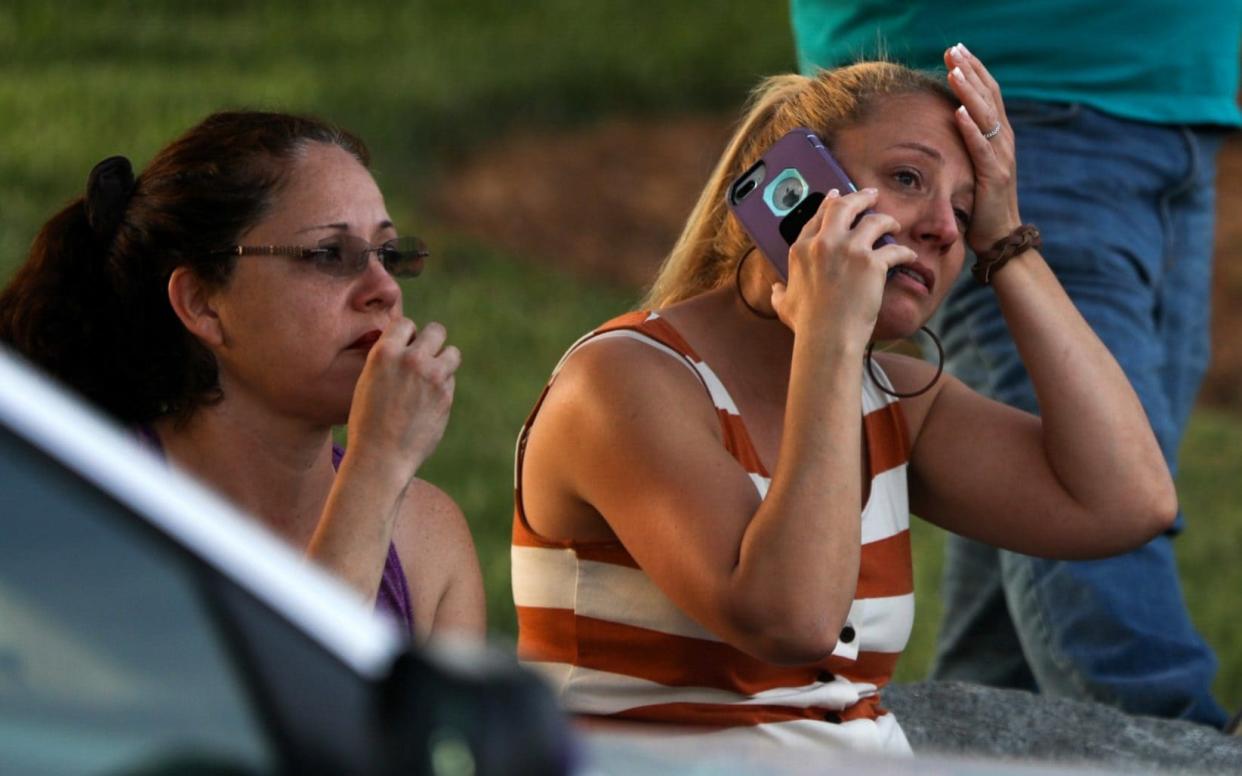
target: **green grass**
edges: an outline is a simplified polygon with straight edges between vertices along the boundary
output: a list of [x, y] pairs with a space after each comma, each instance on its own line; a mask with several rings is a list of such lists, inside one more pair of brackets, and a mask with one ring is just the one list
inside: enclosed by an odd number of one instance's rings
[[622, 0], [543, 0], [533, 3], [439, 0], [393, 3], [320, 0], [316, 2], [63, 1], [17, 0], [0, 6], [0, 157], [0, 267], [9, 267], [24, 251], [36, 226], [58, 205], [80, 191], [91, 165], [105, 156], [124, 152], [141, 165], [165, 142], [212, 110], [248, 106], [311, 112], [353, 129], [369, 142], [395, 212], [412, 211], [439, 168], [464, 149], [487, 143], [500, 132], [524, 126], [574, 125], [614, 114], [712, 110], [736, 105], [760, 74], [795, 66], [782, 4], [702, 3], [692, 0], [636, 5]]
[[[125, 152], [141, 166], [159, 146], [212, 110], [252, 105], [314, 113], [353, 129], [370, 143], [390, 209], [404, 229], [428, 234], [437, 254], [425, 277], [407, 286], [407, 309], [416, 320], [441, 319], [465, 354], [451, 426], [438, 452], [423, 472], [457, 499], [470, 519], [483, 563], [492, 628], [499, 640], [512, 638], [513, 618], [508, 579], [508, 542], [512, 504], [512, 452], [516, 433], [560, 352], [580, 333], [634, 303], [637, 292], [575, 278], [436, 229], [421, 213], [420, 203], [455, 159], [511, 130], [582, 126], [613, 115], [661, 115], [735, 110], [759, 75], [791, 68], [794, 62], [784, 4], [689, 0], [644, 4], [615, 0], [541, 0], [537, 3], [449, 0], [256, 3], [98, 0], [90, 3], [21, 1], [0, 5], [0, 243], [0, 279], [13, 272], [42, 220], [81, 189], [90, 166], [107, 155]], [[1203, 410], [1196, 414], [1186, 443], [1180, 485], [1191, 528], [1177, 543], [1192, 614], [1222, 659], [1217, 691], [1227, 706], [1242, 707], [1242, 563], [1242, 477], [1242, 420]], [[916, 521], [914, 532], [919, 616], [898, 679], [919, 678], [926, 670], [939, 617], [940, 531]]]
[[1218, 696], [1233, 712], [1242, 709], [1242, 585], [1242, 420], [1236, 415], [1200, 409], [1192, 418], [1182, 452], [1181, 470], [1178, 479], [1180, 499], [1189, 523], [1188, 531], [1175, 543], [1184, 589], [1194, 622], [1218, 654], [1220, 669], [1215, 686]]

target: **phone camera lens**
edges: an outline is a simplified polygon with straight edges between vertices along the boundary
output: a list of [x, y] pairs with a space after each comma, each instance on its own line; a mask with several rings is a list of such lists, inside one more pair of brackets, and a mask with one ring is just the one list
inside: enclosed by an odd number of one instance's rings
[[775, 216], [782, 217], [791, 211], [808, 196], [809, 189], [807, 183], [796, 168], [786, 168], [764, 188], [764, 199], [769, 209]]
[[787, 177], [779, 183], [774, 193], [773, 200], [780, 209], [787, 211], [795, 207], [804, 198], [805, 187], [801, 179], [797, 177]]
[[752, 178], [743, 182], [737, 189], [734, 194], [734, 200], [739, 201], [743, 199], [754, 190], [756, 184], [755, 180]]

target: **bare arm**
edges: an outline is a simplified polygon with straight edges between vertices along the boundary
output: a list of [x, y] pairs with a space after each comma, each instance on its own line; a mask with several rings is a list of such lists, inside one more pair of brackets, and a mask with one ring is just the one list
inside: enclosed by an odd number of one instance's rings
[[893, 219], [875, 215], [853, 232], [849, 224], [875, 200], [873, 192], [830, 199], [802, 233], [808, 237], [791, 254], [791, 280], [773, 296], [778, 311], [795, 334], [781, 445], [767, 497], [761, 502], [745, 470], [722, 448], [717, 418], [696, 379], [669, 357], [638, 344], [621, 340], [594, 343], [574, 355], [561, 373], [530, 432], [524, 478], [529, 518], [537, 531], [548, 531], [534, 502], [590, 509], [598, 513], [656, 585], [693, 618], [738, 648], [774, 663], [805, 663], [831, 652], [853, 599], [858, 574], [859, 546], [862, 354], [877, 311], [887, 266], [910, 258], [910, 250], [897, 246], [871, 250], [880, 233], [894, 229]]
[[[692, 618], [730, 643], [761, 658], [781, 662], [811, 661], [832, 650], [857, 580], [859, 477], [840, 476], [840, 488], [828, 473], [833, 438], [858, 440], [857, 418], [833, 425], [832, 408], [790, 409], [787, 438], [767, 498], [762, 503], [746, 471], [724, 450], [716, 414], [696, 378], [666, 355], [636, 343], [616, 340], [590, 344], [572, 357], [560, 375], [531, 430], [523, 476], [527, 514], [537, 532], [557, 535], [541, 518], [548, 511], [540, 505], [562, 499], [598, 513], [655, 584]], [[859, 469], [857, 443], [840, 442], [853, 453], [846, 471]], [[808, 454], [821, 459], [798, 465], [795, 456]]]
[[481, 639], [485, 633], [486, 621], [483, 584], [477, 555], [470, 531], [459, 507], [447, 494], [429, 483], [416, 479], [409, 489], [401, 515], [394, 528], [393, 541], [402, 560], [409, 586], [414, 614], [416, 634], [420, 641], [446, 635], [463, 635], [473, 639]]
[[916, 513], [953, 531], [993, 544], [1030, 554], [1059, 557], [1097, 557], [1129, 550], [1168, 528], [1176, 512], [1176, 495], [1170, 474], [1144, 412], [1125, 375], [1070, 302], [1039, 255], [1033, 252], [1012, 261], [994, 280], [1004, 314], [1035, 387], [1041, 414], [1039, 418], [979, 396], [956, 380], [946, 379], [925, 408], [911, 413], [914, 417], [926, 412], [912, 452], [911, 507]]
[[369, 354], [355, 391], [349, 418], [348, 447], [307, 550], [308, 556], [332, 571], [369, 600], [375, 599], [395, 524], [417, 470], [436, 447], [446, 425], [454, 391], [454, 374], [461, 358], [455, 347], [447, 346], [444, 328], [434, 323], [418, 334], [412, 321], [402, 318], [391, 323]]
[[[1132, 549], [1168, 527], [1176, 511], [1176, 495], [1171, 477], [1139, 400], [1117, 363], [1075, 308], [1037, 250], [1030, 250], [1012, 260], [992, 278], [1002, 311], [1035, 388], [1041, 415], [1039, 419], [981, 398], [951, 379], [913, 411], [925, 417], [914, 450], [913, 504], [916, 512], [955, 531], [992, 543], [1034, 554], [1087, 558]], [[949, 80], [969, 112], [958, 116], [959, 128], [977, 169], [976, 220], [968, 237], [979, 251], [1020, 224], [1014, 179], [1013, 143], [996, 83], [974, 56], [947, 59], [964, 74]], [[980, 129], [998, 121], [1003, 131], [990, 141]]]

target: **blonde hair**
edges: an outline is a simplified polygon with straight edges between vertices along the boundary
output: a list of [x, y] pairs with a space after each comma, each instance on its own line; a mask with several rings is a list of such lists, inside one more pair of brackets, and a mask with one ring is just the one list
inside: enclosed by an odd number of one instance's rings
[[910, 94], [927, 94], [944, 99], [952, 108], [957, 100], [940, 78], [890, 62], [861, 62], [848, 66], [819, 72], [812, 76], [789, 74], [768, 77], [752, 92], [741, 120], [694, 207], [676, 244], [664, 261], [642, 305], [646, 308], [661, 308], [715, 288], [728, 281], [751, 242], [739, 223], [730, 216], [725, 200], [727, 187], [740, 175], [758, 161], [763, 152], [792, 128], [805, 127], [812, 129], [832, 148], [837, 131], [863, 122], [870, 111], [883, 99]]

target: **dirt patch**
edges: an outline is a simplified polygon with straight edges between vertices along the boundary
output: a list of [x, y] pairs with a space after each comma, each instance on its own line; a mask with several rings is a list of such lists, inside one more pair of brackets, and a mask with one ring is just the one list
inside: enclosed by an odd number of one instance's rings
[[[573, 272], [604, 278], [638, 288], [648, 283], [675, 240], [730, 132], [730, 120], [717, 117], [695, 117], [654, 121], [616, 120], [581, 131], [514, 135], [455, 165], [449, 183], [431, 204], [434, 214], [447, 225], [523, 255], [544, 257]], [[1242, 235], [1242, 169], [1242, 136], [1225, 144], [1219, 163], [1216, 265], [1213, 294], [1213, 360], [1200, 401], [1242, 411]]]
[[617, 120], [581, 132], [522, 134], [498, 141], [482, 153], [461, 161], [452, 171], [452, 181], [431, 204], [437, 218], [459, 230], [526, 255], [544, 257], [569, 270], [605, 278], [634, 287], [646, 286], [675, 240], [729, 134], [729, 121], [712, 116], [652, 122]]

